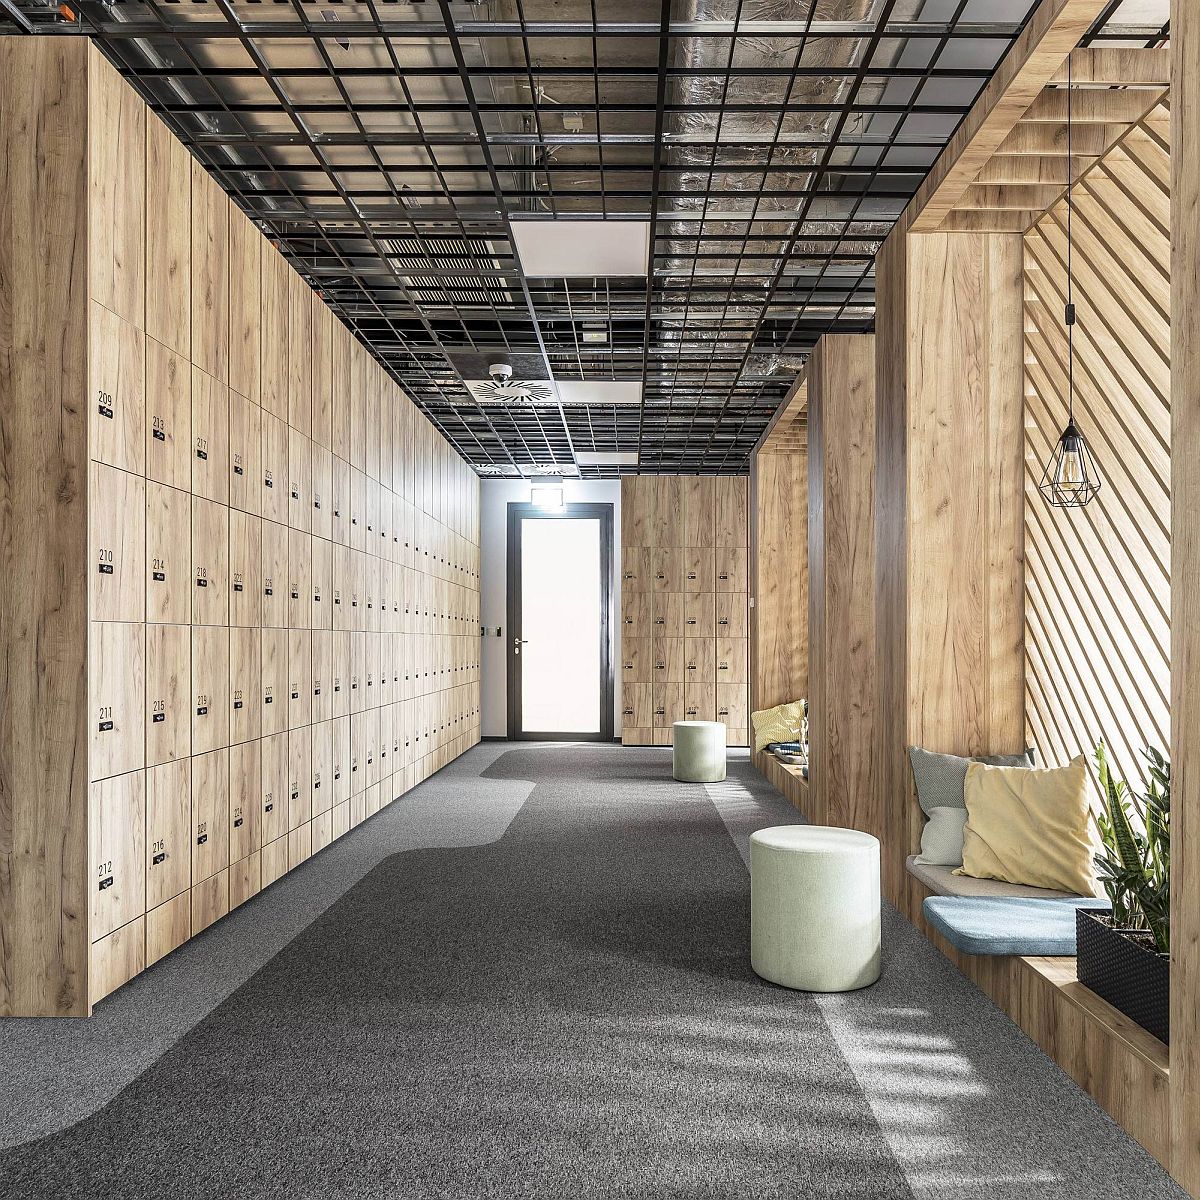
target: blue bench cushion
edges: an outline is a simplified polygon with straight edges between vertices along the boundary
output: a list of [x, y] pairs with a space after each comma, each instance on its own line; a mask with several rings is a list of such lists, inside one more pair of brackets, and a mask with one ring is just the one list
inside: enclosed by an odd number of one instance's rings
[[929, 924], [955, 948], [972, 955], [1017, 956], [1074, 956], [1076, 952], [1076, 912], [1077, 907], [1098, 908], [1108, 907], [1105, 902], [1094, 897], [1055, 898], [930, 896], [925, 899], [922, 909]]

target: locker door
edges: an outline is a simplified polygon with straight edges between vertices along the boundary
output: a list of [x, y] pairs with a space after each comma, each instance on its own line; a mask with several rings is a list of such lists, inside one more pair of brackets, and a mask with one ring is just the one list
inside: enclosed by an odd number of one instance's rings
[[622, 714], [624, 731], [628, 733], [633, 729], [652, 729], [653, 701], [653, 686], [649, 684], [627, 684], [623, 687], [623, 699]]
[[176, 761], [161, 764], [146, 770], [145, 872], [146, 884], [146, 907], [148, 911], [187, 891], [191, 880], [190, 837], [191, 802], [191, 765], [189, 756]]
[[293, 271], [289, 271], [289, 425], [306, 436], [310, 433], [312, 417], [312, 316], [313, 292], [301, 276]]
[[748, 478], [744, 476], [724, 476], [715, 478], [715, 544], [719, 549], [743, 548], [747, 545], [748, 533]]
[[288, 491], [289, 469], [289, 449], [287, 423], [265, 410], [265, 405], [261, 415], [261, 468], [263, 489], [261, 511], [263, 517], [287, 526], [290, 501]]
[[246, 902], [261, 890], [261, 852], [257, 852], [231, 865], [229, 872], [229, 901], [231, 910]]
[[290, 630], [288, 634], [288, 728], [294, 730], [308, 726], [311, 721], [312, 689], [312, 660], [311, 633], [307, 630]]
[[262, 712], [261, 723], [263, 737], [288, 729], [289, 698], [288, 693], [288, 644], [289, 632], [285, 629], [264, 628], [262, 632], [261, 664]]
[[367, 634], [359, 632], [350, 634], [351, 656], [349, 673], [350, 677], [350, 711], [352, 715], [360, 713], [367, 707], [365, 681], [365, 675], [367, 667]]
[[288, 867], [287, 855], [288, 849], [288, 838], [285, 832], [281, 837], [269, 842], [264, 841], [261, 857], [261, 871], [262, 887], [267, 887], [287, 873]]
[[331, 613], [333, 630], [349, 630], [351, 625], [350, 595], [353, 571], [353, 563], [352, 552], [349, 547], [334, 545], [331, 549], [332, 573], [331, 585], [332, 593]]
[[192, 223], [191, 254], [191, 360], [213, 377], [227, 383], [229, 367], [229, 268], [229, 198], [198, 161], [193, 160], [191, 209]]
[[191, 368], [185, 357], [174, 354], [150, 338], [146, 341], [146, 413], [144, 431], [146, 475], [151, 480], [190, 492], [191, 470]]
[[330, 539], [340, 545], [348, 545], [350, 541], [349, 512], [351, 489], [351, 469], [346, 461], [335, 455], [331, 460], [330, 491]]
[[90, 458], [139, 475], [145, 472], [145, 338], [142, 332], [92, 301], [90, 308], [90, 407], [88, 420], [90, 433]]
[[[735, 730], [742, 731], [743, 736], [749, 725], [747, 688], [743, 684], [718, 684], [716, 688], [717, 708], [717, 720], [725, 723], [731, 734]], [[740, 744], [731, 740], [730, 744]]]
[[352, 715], [350, 719], [350, 792], [352, 796], [365, 791], [369, 784], [366, 762], [369, 735], [367, 714], [361, 712]]
[[192, 887], [228, 868], [229, 859], [229, 750], [221, 749], [209, 753], [193, 756], [191, 760], [192, 848]]
[[632, 476], [621, 480], [622, 513], [621, 518], [621, 540], [625, 547], [644, 547], [650, 545], [650, 519], [654, 505], [653, 476]]
[[289, 869], [294, 869], [312, 856], [311, 822], [306, 822], [289, 832], [288, 841], [288, 859]]
[[260, 824], [260, 836], [263, 847], [286, 835], [288, 826], [288, 804], [289, 744], [288, 734], [284, 732], [263, 738], [260, 743], [262, 800]]
[[[261, 407], [286, 425], [289, 412], [289, 383], [288, 366], [290, 302], [289, 292], [291, 269], [280, 253], [264, 242], [261, 247]], [[277, 477], [280, 488], [286, 476], [281, 472]]]
[[147, 766], [153, 766], [175, 760], [186, 760], [191, 754], [191, 627], [187, 625], [148, 625], [146, 629], [145, 746]]
[[295, 830], [310, 820], [312, 812], [312, 737], [310, 729], [306, 727], [301, 729], [293, 729], [289, 734], [289, 769], [288, 796], [289, 830]]
[[744, 685], [748, 682], [747, 667], [747, 640], [742, 638], [729, 638], [717, 637], [716, 642], [716, 680], [718, 684], [740, 684]]
[[652, 614], [653, 636], [660, 638], [682, 638], [685, 632], [683, 604], [684, 594], [676, 592], [654, 594], [652, 598]]
[[725, 592], [716, 594], [716, 636], [744, 639], [748, 637], [747, 604], [747, 594], [740, 592]]
[[90, 779], [98, 780], [140, 769], [144, 764], [145, 627], [139, 624], [92, 622], [90, 627], [88, 683], [91, 695], [90, 728]]
[[309, 438], [294, 428], [289, 428], [288, 433], [288, 490], [289, 508], [288, 523], [291, 528], [308, 532], [312, 530], [312, 470]]
[[261, 654], [262, 632], [259, 628], [234, 628], [229, 631], [230, 643], [229, 687], [230, 703], [230, 744], [234, 745], [258, 739], [261, 733]]
[[685, 704], [686, 708], [684, 720], [715, 721], [716, 702], [715, 697], [716, 688], [714, 684], [701, 681], [685, 683]]
[[191, 498], [188, 493], [153, 481], [146, 484], [146, 618], [148, 622], [189, 623], [191, 614], [190, 575]]
[[333, 546], [328, 542], [314, 536], [309, 540], [310, 560], [310, 593], [311, 603], [309, 621], [313, 630], [329, 630], [332, 626], [332, 607], [331, 599], [332, 563]]
[[227, 626], [229, 617], [229, 579], [228, 568], [229, 510], [225, 505], [193, 496], [192, 503], [192, 612], [192, 625]]
[[712, 477], [697, 476], [682, 478], [681, 484], [683, 516], [682, 545], [689, 547], [711, 546], [713, 537], [714, 523], [714, 481]]
[[716, 592], [747, 592], [747, 557], [745, 548], [717, 548], [715, 552], [716, 577]]
[[690, 593], [710, 593], [714, 591], [715, 583], [713, 550], [709, 547], [687, 547], [682, 552], [683, 580], [684, 591]]
[[624, 547], [622, 551], [621, 568], [621, 576], [623, 584], [623, 590], [648, 592], [652, 590], [652, 575], [649, 549], [642, 547]]
[[261, 480], [261, 410], [250, 400], [231, 389], [229, 393], [229, 502], [231, 507], [258, 516], [261, 512], [263, 487]]
[[90, 935], [93, 942], [141, 916], [145, 910], [145, 777], [142, 771], [91, 784], [89, 795], [89, 838], [91, 886]]
[[287, 628], [289, 621], [290, 602], [288, 590], [289, 580], [288, 564], [289, 542], [289, 530], [284, 526], [271, 521], [264, 520], [261, 525], [262, 598], [261, 607], [262, 626], [276, 628]]
[[316, 293], [310, 292], [312, 335], [311, 347], [312, 363], [312, 420], [310, 434], [315, 444], [327, 450], [332, 447], [332, 434], [333, 414], [331, 393], [332, 383], [332, 340], [334, 319], [330, 310]]
[[672, 546], [652, 549], [650, 558], [652, 569], [652, 590], [657, 594], [683, 591], [682, 549]]
[[261, 339], [263, 324], [261, 281], [262, 272], [261, 263], [265, 243], [258, 229], [232, 204], [230, 210], [230, 355], [229, 384], [231, 389], [248, 398], [257, 406], [261, 397]]
[[192, 627], [192, 756], [226, 747], [229, 743], [229, 631], [226, 627]]
[[653, 641], [649, 638], [625, 638], [622, 642], [621, 653], [622, 657], [621, 677], [623, 684], [649, 684], [653, 682]]
[[331, 348], [331, 423], [332, 429], [331, 448], [336, 456], [345, 462], [349, 461], [351, 454], [351, 358], [353, 350], [353, 342], [350, 333], [340, 321], [334, 320], [332, 324]]
[[293, 629], [309, 629], [312, 615], [312, 566], [311, 535], [292, 528], [289, 532], [288, 547], [288, 626]]
[[683, 684], [669, 683], [654, 686], [654, 728], [670, 730], [674, 722], [685, 719], [685, 690]]
[[373, 787], [378, 784], [380, 776], [379, 741], [380, 726], [378, 709], [373, 709], [363, 713], [363, 721], [365, 732], [365, 766], [367, 786]]
[[349, 543], [353, 550], [360, 553], [365, 550], [367, 543], [366, 527], [367, 519], [366, 487], [368, 479], [356, 465], [350, 469], [350, 520]]
[[229, 497], [228, 463], [229, 459], [229, 395], [227, 385], [193, 366], [192, 377], [192, 439], [191, 494], [228, 505]]
[[336, 718], [332, 723], [332, 775], [334, 804], [341, 804], [348, 800], [350, 795], [350, 716]]
[[145, 327], [148, 335], [182, 355], [189, 355], [191, 347], [191, 155], [161, 120], [147, 113], [146, 124], [146, 207], [151, 216], [146, 225], [146, 297]]
[[314, 630], [312, 634], [313, 678], [313, 693], [312, 718], [314, 723], [328, 721], [333, 717], [334, 697], [333, 685], [334, 675], [333, 665], [334, 659], [334, 634], [327, 630]]
[[260, 741], [254, 740], [231, 748], [229, 756], [229, 824], [230, 828], [229, 861], [235, 863], [261, 850], [261, 792], [262, 778]]
[[311, 788], [313, 816], [324, 813], [332, 808], [334, 800], [334, 792], [332, 775], [334, 731], [332, 722], [326, 721], [315, 724], [311, 727]]
[[319, 537], [327, 542], [332, 540], [332, 513], [331, 509], [333, 460], [329, 450], [314, 443], [310, 446], [311, 460], [311, 493], [312, 515], [311, 531], [315, 537]]
[[688, 638], [711, 638], [715, 635], [714, 614], [714, 593], [710, 592], [686, 594], [684, 598], [684, 635]]
[[100, 621], [143, 621], [145, 617], [144, 565], [145, 561], [145, 482], [142, 478], [104, 465], [93, 463], [90, 468], [89, 514], [89, 559], [91, 563], [91, 618]]
[[660, 638], [656, 637], [653, 641], [653, 680], [656, 685], [664, 683], [681, 683], [685, 682], [684, 665], [684, 638]]
[[685, 638], [684, 647], [684, 683], [712, 683], [715, 678], [714, 640], [710, 637]]
[[334, 718], [349, 717], [351, 704], [350, 678], [352, 669], [351, 639], [353, 635], [348, 632], [334, 632], [334, 655], [332, 675], [333, 679], [333, 714]]
[[229, 544], [230, 548], [229, 575], [230, 586], [229, 609], [229, 625], [258, 628], [262, 623], [262, 552], [261, 537], [262, 523], [260, 518], [232, 508], [229, 512], [230, 530]]
[[651, 537], [650, 544], [656, 547], [678, 547], [683, 545], [682, 496], [682, 478], [677, 476], [654, 476], [652, 484], [654, 506], [650, 522]]

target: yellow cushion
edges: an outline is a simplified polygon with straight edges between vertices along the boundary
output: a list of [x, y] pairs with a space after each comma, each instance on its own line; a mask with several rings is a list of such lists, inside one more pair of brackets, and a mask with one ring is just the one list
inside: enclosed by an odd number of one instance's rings
[[755, 749], [760, 752], [770, 743], [793, 741], [799, 737], [803, 715], [803, 700], [778, 705], [772, 708], [752, 713], [751, 720], [755, 735]]
[[1094, 863], [1095, 846], [1087, 797], [1087, 771], [1082, 755], [1063, 768], [1043, 769], [992, 766], [972, 762], [967, 769], [964, 796], [968, 815], [964, 829], [963, 864], [953, 874], [1071, 892], [1090, 897], [1098, 892]]

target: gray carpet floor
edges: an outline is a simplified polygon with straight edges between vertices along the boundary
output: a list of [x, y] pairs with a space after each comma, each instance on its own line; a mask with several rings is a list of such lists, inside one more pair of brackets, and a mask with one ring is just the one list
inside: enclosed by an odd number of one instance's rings
[[[480, 747], [195, 941], [239, 951], [184, 1017], [159, 1018], [140, 1057], [135, 1051], [137, 1020], [197, 978], [186, 948], [112, 997], [90, 1022], [11, 1022], [0, 1028], [0, 1049], [29, 1089], [41, 1070], [39, 1095], [6, 1085], [43, 1136], [21, 1142], [22, 1117], [0, 1107], [0, 1131], [13, 1146], [0, 1154], [2, 1196], [216, 1196], [236, 1187], [245, 1196], [945, 1197], [1182, 1197], [1157, 1166], [975, 989], [894, 913], [888, 913], [884, 980], [847, 997], [810, 997], [765, 985], [748, 970], [746, 845], [752, 829], [797, 817], [743, 760], [725, 785], [678, 785], [669, 779], [669, 752], [601, 747]], [[107, 1035], [116, 1051], [118, 1084], [97, 1090], [84, 1077]], [[63, 1103], [72, 1076], [94, 1094], [86, 1113]], [[264, 916], [283, 918], [285, 946], [264, 939]], [[53, 1067], [10, 1056], [53, 1047]]]

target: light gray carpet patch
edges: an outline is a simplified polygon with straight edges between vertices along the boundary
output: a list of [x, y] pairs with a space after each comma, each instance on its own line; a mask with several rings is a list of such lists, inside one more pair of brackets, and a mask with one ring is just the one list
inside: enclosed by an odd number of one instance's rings
[[[846, 1058], [918, 1200], [954, 1200], [985, 1195], [991, 1200], [1111, 1200], [1113, 1196], [1141, 1200], [1188, 1200], [1169, 1175], [1003, 1013], [890, 905], [884, 905], [884, 973], [878, 985], [862, 991], [816, 998], [826, 1022]], [[704, 785], [749, 868], [749, 836], [757, 828], [803, 822], [802, 816], [749, 764], [737, 763], [724, 783]]]
[[442, 770], [101, 1002], [90, 1019], [0, 1020], [0, 1147], [14, 1145], [59, 1130], [93, 1113], [136, 1078], [374, 867], [395, 853], [407, 850], [479, 846], [499, 840], [533, 788], [530, 781], [479, 778], [482, 771], [509, 747], [484, 742]]

